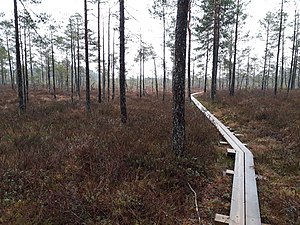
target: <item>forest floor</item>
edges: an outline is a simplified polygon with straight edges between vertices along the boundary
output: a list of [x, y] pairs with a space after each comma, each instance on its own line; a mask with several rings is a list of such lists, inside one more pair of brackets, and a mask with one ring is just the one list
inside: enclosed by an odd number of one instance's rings
[[[120, 122], [118, 99], [100, 104], [96, 103], [96, 92], [92, 97], [92, 114], [85, 113], [84, 97], [71, 103], [70, 96], [60, 91], [56, 100], [45, 90], [31, 91], [26, 114], [18, 116], [16, 93], [3, 85], [0, 89], [0, 224], [137, 224], [141, 225], [154, 224], [170, 225], [177, 224], [200, 224], [195, 207], [195, 191], [199, 208], [199, 216], [202, 224], [209, 225], [214, 223], [214, 213], [229, 214], [231, 187], [231, 178], [223, 175], [223, 171], [232, 166], [232, 160], [225, 155], [226, 147], [218, 145], [220, 137], [217, 131], [194, 106], [187, 104], [186, 111], [187, 135], [187, 149], [183, 158], [175, 158], [171, 147], [172, 107], [170, 95], [164, 103], [151, 94], [140, 99], [133, 93], [127, 93], [128, 123], [125, 125]], [[270, 95], [243, 92], [232, 98], [227, 97], [227, 93], [220, 93], [219, 101], [214, 104], [209, 103], [208, 96], [202, 96], [206, 106], [226, 123], [245, 135], [241, 138], [249, 145], [255, 156], [256, 171], [260, 176], [258, 185], [263, 222], [275, 225], [291, 224], [298, 225], [300, 209], [299, 189], [300, 123], [299, 114], [300, 98], [292, 95], [287, 99], [283, 96], [275, 98]]]
[[288, 97], [286, 92], [279, 93], [275, 98], [272, 92], [263, 93], [257, 90], [250, 92], [238, 92], [235, 97], [229, 97], [227, 92], [222, 92], [218, 94], [218, 99], [216, 103], [212, 104], [209, 99], [208, 95], [203, 96], [202, 99], [208, 109], [224, 123], [243, 135], [240, 139], [248, 145], [249, 149], [253, 152], [255, 159], [255, 168], [258, 175], [258, 188], [261, 210], [262, 222], [274, 225], [285, 225], [289, 224], [300, 225], [300, 96], [300, 91], [291, 92]]
[[172, 125], [171, 110], [172, 106], [170, 95], [165, 102], [150, 95], [141, 99], [129, 92], [127, 100], [128, 114], [128, 123], [125, 125], [120, 122], [119, 109], [119, 99], [106, 103], [97, 104], [96, 93], [92, 93], [92, 114], [85, 113], [84, 97], [82, 92], [82, 100], [76, 100], [72, 104], [69, 96], [59, 91], [56, 100], [44, 90], [31, 91], [27, 111], [24, 115], [18, 116], [16, 93], [7, 87], [0, 87], [0, 95], [0, 224], [132, 224], [146, 225], [151, 224], [199, 224], [195, 204], [195, 191], [199, 208], [199, 214], [202, 224], [213, 224], [215, 212], [228, 214], [230, 199], [230, 179], [222, 174], [230, 160], [226, 158], [223, 150], [217, 146], [220, 137], [215, 129], [193, 105], [187, 105], [187, 149], [183, 158], [176, 158], [172, 152], [171, 141], [171, 129]]

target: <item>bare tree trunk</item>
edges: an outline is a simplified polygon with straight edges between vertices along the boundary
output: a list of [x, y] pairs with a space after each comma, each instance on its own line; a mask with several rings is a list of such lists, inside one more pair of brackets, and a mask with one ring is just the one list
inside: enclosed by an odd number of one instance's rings
[[28, 32], [29, 36], [29, 52], [30, 68], [30, 72], [31, 82], [31, 86], [32, 84], [34, 88], [35, 86], [35, 84], [33, 74], [33, 63], [32, 50], [31, 35], [30, 31]]
[[192, 78], [192, 88], [196, 87], [195, 86], [195, 59], [193, 59], [193, 65]]
[[55, 67], [54, 54], [53, 41], [53, 37], [51, 32], [51, 50], [52, 64], [52, 68], [53, 84], [53, 95], [56, 100], [56, 92], [55, 77]]
[[229, 51], [229, 57], [228, 62], [229, 60], [229, 66], [228, 71], [229, 69], [228, 80], [228, 88], [229, 92], [231, 91], [232, 75], [232, 61], [233, 49], [233, 45], [232, 40], [233, 42], [232, 31], [230, 35]]
[[120, 51], [120, 75], [119, 79], [120, 85], [120, 103], [121, 119], [122, 123], [126, 123], [127, 122], [127, 118], [126, 99], [126, 87], [125, 68], [125, 31], [124, 33], [125, 28], [124, 23], [125, 23], [124, 10], [124, 0], [119, 0], [120, 4]]
[[165, 12], [165, 7], [163, 4], [163, 16], [162, 14], [163, 20], [163, 101], [165, 101], [166, 91], [166, 29]]
[[143, 96], [145, 96], [145, 56], [144, 47], [143, 45], [142, 52], [142, 71], [143, 85]]
[[189, 0], [178, 0], [177, 7], [177, 15], [175, 37], [175, 66], [173, 76], [173, 137], [172, 141], [173, 145], [173, 150], [177, 156], [182, 156], [185, 150], [185, 95], [185, 82], [186, 50], [187, 23]]
[[211, 93], [211, 97], [212, 101], [215, 101], [216, 97], [217, 79], [218, 61], [219, 42], [220, 21], [220, 0], [214, 0], [214, 31], [213, 50], [213, 57], [212, 76]]
[[47, 84], [48, 88], [48, 91], [50, 94], [51, 90], [51, 84], [50, 69], [50, 63], [49, 54], [47, 51], [47, 60], [46, 58], [47, 64], [47, 82], [48, 86]]
[[230, 88], [230, 96], [234, 96], [235, 90], [235, 85], [236, 69], [237, 51], [238, 32], [239, 21], [240, 1], [241, 0], [237, 0], [236, 16], [235, 27], [235, 32], [234, 49], [234, 56], [233, 67], [231, 83]]
[[[296, 47], [295, 50], [294, 64], [293, 68], [292, 77], [292, 89], [295, 89], [296, 87], [297, 70], [298, 62], [298, 47]], [[298, 40], [297, 42], [298, 37], [298, 33], [297, 31], [296, 38], [296, 46], [298, 46]]]
[[110, 5], [109, 7], [108, 24], [108, 33], [107, 31], [108, 39], [108, 51], [107, 55], [108, 53], [107, 60], [108, 58], [107, 71], [107, 98], [109, 102], [110, 98], [110, 19], [111, 15], [110, 10]]
[[158, 83], [157, 70], [155, 56], [153, 56], [154, 69], [155, 79], [155, 84], [156, 96], [158, 99]]
[[90, 94], [90, 83], [89, 66], [89, 61], [88, 36], [88, 26], [87, 9], [87, 0], [84, 0], [84, 11], [85, 35], [85, 52], [86, 70], [86, 108], [87, 112], [91, 112]]
[[76, 80], [77, 88], [77, 94], [80, 99], [81, 92], [80, 94], [80, 89], [81, 85], [80, 82], [81, 78], [80, 71], [80, 32], [78, 18], [76, 19], [77, 23], [77, 82]]
[[296, 45], [296, 41], [297, 25], [297, 14], [295, 10], [295, 15], [294, 28], [293, 41], [292, 54], [290, 70], [290, 73], [288, 85], [288, 92], [294, 88], [293, 85], [293, 71], [294, 61]]
[[271, 57], [269, 57], [268, 61], [269, 59], [268, 64], [268, 69], [267, 76], [265, 82], [265, 89], [264, 90], [269, 88], [269, 80], [270, 76], [271, 64]]
[[265, 86], [266, 75], [267, 63], [269, 47], [269, 29], [270, 25], [269, 20], [267, 25], [267, 29], [266, 33], [267, 31], [266, 43], [265, 52], [264, 61], [263, 74], [262, 81], [261, 90], [265, 90], [266, 87]]
[[6, 80], [4, 74], [4, 61], [2, 58], [0, 62], [1, 72], [1, 84], [4, 85], [6, 84]]
[[283, 89], [284, 77], [284, 60], [285, 62], [284, 56], [285, 58], [284, 54], [285, 38], [285, 29], [283, 29], [282, 34], [282, 52], [281, 67], [281, 74], [280, 87], [281, 91]]
[[284, 0], [282, 0], [281, 5], [280, 22], [279, 33], [277, 49], [277, 56], [276, 65], [275, 80], [274, 91], [274, 95], [277, 95], [278, 83], [278, 79], [279, 63], [280, 50], [281, 42], [282, 25], [283, 21], [283, 8]]
[[[206, 57], [205, 70], [204, 85], [204, 93], [208, 92], [207, 91], [207, 84], [208, 70], [209, 54], [209, 38], [207, 35], [207, 42]], [[199, 79], [199, 88], [200, 86], [200, 77]]]
[[68, 50], [66, 47], [66, 88], [68, 93], [69, 91], [69, 68], [70, 64], [69, 66], [68, 54]]
[[18, 91], [19, 105], [19, 113], [23, 113], [25, 110], [24, 98], [23, 91], [23, 86], [24, 84], [22, 76], [21, 59], [20, 49], [19, 34], [18, 15], [17, 0], [14, 0], [14, 13], [15, 31], [16, 54], [17, 76]]
[[[299, 37], [300, 21], [299, 16], [298, 14], [297, 20], [297, 24], [296, 39], [296, 43], [295, 43], [296, 45], [294, 61], [293, 78], [292, 83], [294, 88], [296, 88], [297, 69], [299, 64], [299, 50], [300, 42]], [[299, 87], [299, 73], [298, 76], [298, 82], [297, 86]]]
[[97, 18], [98, 22], [97, 26], [98, 32], [97, 40], [98, 48], [98, 101], [100, 104], [102, 100], [101, 91], [101, 46], [100, 35], [101, 37], [100, 30], [101, 30], [100, 23], [100, 0], [98, 0], [98, 5]]
[[73, 49], [73, 59], [74, 63], [73, 61], [74, 69], [74, 90], [75, 94], [79, 95], [78, 94], [78, 89], [77, 91], [78, 86], [77, 84], [78, 78], [77, 69], [76, 50], [76, 41], [74, 37], [74, 39], [73, 42], [74, 40], [73, 46], [74, 44]]
[[192, 36], [191, 25], [191, 3], [190, 1], [188, 12], [188, 43], [188, 58], [187, 56], [188, 61], [187, 66], [188, 64], [188, 70], [187, 68], [188, 76], [188, 96], [190, 103], [191, 101], [191, 40]]
[[139, 82], [140, 80], [139, 85], [140, 83], [139, 90], [139, 96], [141, 99], [142, 95], [142, 42], [141, 33], [140, 36], [140, 46], [139, 57], [140, 69], [140, 73]]
[[245, 89], [247, 90], [248, 89], [249, 81], [250, 66], [250, 51], [248, 54], [247, 65], [247, 69], [246, 82]]
[[112, 100], [114, 100], [115, 96], [115, 29], [113, 32], [113, 48], [112, 63], [113, 63], [112, 68]]
[[[41, 55], [40, 56], [41, 71], [41, 78], [40, 82], [42, 83], [42, 87], [44, 87], [45, 83], [44, 67], [43, 55], [42, 50], [42, 46], [40, 46]], [[45, 59], [46, 61], [46, 58]]]
[[27, 64], [28, 66], [27, 59], [27, 48], [26, 27], [24, 29], [24, 70], [25, 68], [24, 72], [24, 76], [23, 74], [25, 82], [25, 84], [24, 82], [25, 86], [24, 90], [25, 96], [25, 100], [26, 104], [28, 103], [29, 99], [29, 89], [28, 72], [28, 68]]
[[103, 58], [102, 56], [103, 60], [103, 66], [102, 81], [102, 91], [103, 99], [106, 99], [106, 78], [105, 63], [105, 41], [104, 32], [105, 34], [104, 25], [104, 20], [103, 23], [103, 35], [102, 33], [103, 40], [103, 44], [102, 48]]
[[12, 68], [11, 55], [10, 53], [9, 42], [8, 34], [6, 34], [6, 39], [7, 51], [8, 55], [9, 69], [11, 84], [12, 89], [14, 89], [14, 80]]
[[72, 23], [70, 19], [71, 31], [71, 44], [70, 42], [71, 46], [71, 100], [72, 104], [74, 100], [74, 59], [73, 61], [74, 55], [73, 40], [73, 38]]

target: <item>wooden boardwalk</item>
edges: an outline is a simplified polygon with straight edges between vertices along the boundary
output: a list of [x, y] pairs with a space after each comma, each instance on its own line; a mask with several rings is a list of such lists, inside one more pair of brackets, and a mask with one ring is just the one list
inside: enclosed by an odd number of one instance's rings
[[204, 107], [194, 96], [200, 93], [192, 94], [191, 98], [197, 108], [201, 110], [205, 115], [215, 126], [223, 136], [232, 149], [228, 149], [228, 153], [235, 155], [234, 171], [228, 171], [233, 173], [233, 182], [232, 189], [231, 202], [230, 215], [226, 216], [217, 214], [215, 219], [217, 224], [242, 225], [261, 225], [260, 211], [257, 190], [256, 179], [253, 156], [250, 150], [223, 124]]

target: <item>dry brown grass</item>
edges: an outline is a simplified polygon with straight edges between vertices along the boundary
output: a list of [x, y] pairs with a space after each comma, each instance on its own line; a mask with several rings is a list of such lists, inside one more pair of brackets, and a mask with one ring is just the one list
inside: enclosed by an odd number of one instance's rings
[[258, 186], [261, 208], [263, 222], [274, 225], [283, 225], [287, 224], [300, 225], [300, 97], [300, 91], [293, 92], [287, 97], [286, 93], [281, 93], [275, 98], [272, 93], [263, 93], [259, 91], [252, 92], [238, 92], [235, 97], [229, 97], [227, 92], [220, 92], [218, 101], [214, 104], [209, 103], [208, 96], [204, 97], [207, 106], [220, 117], [223, 122], [236, 129], [240, 133], [244, 134], [242, 140], [246, 142], [255, 156], [256, 172], [260, 175], [262, 179], [258, 180]]
[[171, 150], [171, 100], [164, 103], [151, 96], [139, 99], [132, 94], [128, 97], [129, 120], [127, 125], [120, 124], [118, 98], [114, 102], [97, 104], [94, 99], [91, 115], [85, 113], [84, 102], [77, 100], [71, 105], [69, 97], [62, 93], [58, 93], [58, 99], [54, 100], [45, 90], [31, 92], [30, 101], [26, 115], [18, 116], [16, 94], [7, 88], [0, 87], [0, 96], [0, 223], [5, 224], [162, 224], [197, 224], [197, 218], [194, 206], [194, 196], [188, 186], [189, 182], [197, 193], [202, 221], [205, 225], [213, 223], [214, 214], [227, 210], [230, 192], [229, 178], [217, 176], [224, 164], [224, 159], [215, 146], [219, 137], [212, 125], [193, 107], [187, 106], [187, 150], [183, 158], [176, 158]]

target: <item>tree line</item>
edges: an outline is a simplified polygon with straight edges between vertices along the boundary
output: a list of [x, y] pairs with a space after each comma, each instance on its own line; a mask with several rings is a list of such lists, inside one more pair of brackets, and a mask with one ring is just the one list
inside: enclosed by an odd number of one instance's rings
[[[293, 22], [287, 11], [288, 4], [285, 0], [278, 1], [278, 12], [267, 12], [266, 16], [260, 22], [261, 31], [257, 32], [252, 31], [244, 24], [248, 16], [246, 12], [249, 2], [245, 0], [215, 0], [204, 1], [192, 2], [189, 9], [187, 83], [189, 94], [192, 87], [201, 87], [206, 91], [210, 87], [213, 100], [217, 89], [227, 89], [232, 96], [237, 89], [261, 88], [263, 90], [274, 88], [274, 94], [279, 89], [286, 89], [291, 90], [299, 87], [299, 12], [295, 10]], [[84, 21], [81, 13], [76, 13], [70, 17], [66, 24], [62, 24], [46, 13], [34, 14], [27, 8], [32, 4], [38, 4], [42, 1], [24, 1], [19, 1], [18, 19], [22, 74], [26, 83], [23, 88], [28, 93], [28, 87], [44, 85], [56, 97], [56, 88], [65, 89], [72, 92], [72, 100], [75, 95], [80, 97], [80, 93], [85, 84], [84, 45]], [[174, 46], [176, 1], [158, 0], [154, 1], [148, 12], [155, 18], [159, 19], [162, 24], [161, 33], [163, 38], [161, 52], [156, 52], [152, 44], [143, 41], [143, 34], [138, 35], [140, 40], [140, 46], [137, 50], [135, 61], [140, 63], [140, 74], [137, 80], [136, 84], [140, 97], [144, 96], [146, 91], [145, 62], [152, 60], [154, 75], [149, 75], [147, 85], [151, 85], [158, 96], [161, 84], [163, 101], [168, 88], [167, 83], [173, 82], [166, 77], [168, 73], [172, 74], [174, 63]], [[91, 18], [96, 15], [98, 27], [97, 31], [89, 30], [88, 34], [90, 53], [90, 60], [98, 64], [97, 77], [93, 76], [93, 80], [99, 85], [98, 101], [113, 99], [116, 93], [115, 79], [118, 77], [115, 72], [118, 67], [118, 55], [115, 51], [118, 46], [115, 41], [119, 29], [117, 24], [118, 10], [112, 7], [110, 3], [96, 0], [89, 3], [89, 7], [97, 11], [97, 15], [87, 12]], [[12, 84], [12, 89], [16, 82], [16, 66], [14, 43], [14, 29], [15, 25], [13, 20], [3, 19], [0, 24], [2, 29], [0, 54], [1, 84]], [[249, 41], [254, 39], [266, 42], [260, 58], [257, 52]], [[40, 24], [48, 29], [46, 33], [39, 29]], [[100, 12], [104, 5], [109, 8], [108, 12]], [[171, 52], [171, 58], [166, 58], [166, 52]], [[103, 16], [107, 17], [107, 24], [104, 24]], [[125, 41], [131, 41], [128, 35]], [[67, 55], [63, 60], [62, 54]]]
[[[300, 87], [299, 47], [300, 43], [299, 28], [299, 13], [296, 9], [293, 16], [287, 10], [288, 2], [284, 0], [278, 1], [278, 11], [268, 12], [260, 22], [260, 32], [249, 31], [245, 23], [248, 17], [247, 10], [249, 0], [225, 0], [177, 1], [155, 0], [149, 10], [150, 15], [161, 21], [162, 48], [160, 52], [156, 51], [152, 44], [143, 41], [143, 34], [135, 35], [140, 40], [135, 59], [140, 71], [134, 82], [140, 98], [147, 94], [147, 86], [152, 85], [152, 89], [157, 97], [162, 93], [163, 102], [168, 91], [167, 82], [172, 82], [174, 118], [174, 129], [182, 135], [178, 140], [184, 138], [184, 111], [185, 91], [189, 97], [193, 88], [203, 88], [205, 92], [210, 89], [212, 101], [216, 99], [218, 89], [227, 89], [230, 95], [234, 96], [236, 90], [258, 88], [264, 91], [272, 87], [275, 96], [280, 89], [290, 91]], [[0, 59], [1, 85], [10, 84], [13, 89], [17, 88], [18, 92], [20, 112], [24, 112], [28, 101], [30, 88], [45, 87], [56, 99], [56, 88], [66, 91], [70, 94], [71, 102], [76, 97], [80, 98], [83, 90], [85, 91], [87, 112], [91, 112], [90, 95], [91, 89], [91, 76], [90, 63], [97, 63], [97, 71], [92, 78], [97, 84], [98, 102], [114, 100], [119, 88], [121, 118], [123, 123], [127, 121], [126, 100], [126, 91], [130, 81], [126, 76], [126, 45], [132, 38], [125, 33], [125, 20], [131, 18], [126, 18], [126, 4], [120, 0], [118, 9], [110, 1], [104, 2], [99, 0], [83, 1], [82, 13], [75, 13], [63, 25], [47, 13], [36, 14], [29, 9], [32, 4], [40, 4], [42, 0], [14, 0], [14, 18], [9, 20], [1, 14], [0, 28], [4, 31], [0, 37]], [[260, 58], [253, 46], [253, 40], [263, 41], [265, 46]], [[145, 62], [152, 60], [154, 74], [146, 79], [145, 74]], [[97, 18], [97, 31], [92, 30], [89, 24], [91, 17]], [[102, 12], [103, 5], [108, 6], [108, 11]], [[40, 30], [40, 26], [46, 27], [46, 32]], [[89, 10], [96, 9], [96, 15]], [[172, 74], [172, 79], [168, 78], [168, 73]], [[176, 150], [179, 154], [184, 150]], [[167, 58], [168, 51], [171, 57]], [[104, 20], [104, 12], [107, 20]]]

